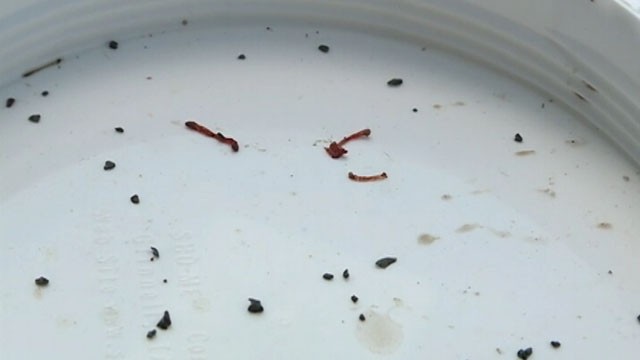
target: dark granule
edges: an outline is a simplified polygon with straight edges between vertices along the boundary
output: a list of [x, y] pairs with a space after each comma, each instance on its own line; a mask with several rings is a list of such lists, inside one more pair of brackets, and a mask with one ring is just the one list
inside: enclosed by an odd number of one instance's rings
[[363, 315], [365, 314], [360, 314], [359, 316], [359, 320], [364, 322], [366, 319], [367, 318]]
[[162, 318], [161, 319], [157, 324], [156, 326], [161, 329], [164, 330], [166, 330], [171, 326], [172, 322], [168, 311], [165, 311]]
[[49, 95], [49, 92], [47, 91], [43, 91], [41, 94], [41, 96], [45, 97]]
[[157, 332], [154, 328], [153, 330], [148, 331], [146, 335], [147, 338], [150, 339], [154, 338], [156, 336]]
[[640, 315], [638, 315], [637, 319], [640, 323]]
[[526, 360], [532, 355], [533, 351], [531, 347], [525, 349], [521, 349], [517, 352], [517, 356], [519, 359]]
[[58, 58], [54, 60], [39, 66], [28, 71], [22, 74], [22, 77], [28, 77], [33, 75], [38, 72], [50, 67], [57, 65], [59, 65], [63, 60], [62, 58]]
[[608, 273], [610, 275], [612, 275], [613, 274], [612, 270], [609, 270]]
[[13, 106], [16, 100], [14, 99], [16, 98], [7, 98], [5, 104], [7, 108], [9, 108]]
[[318, 45], [318, 50], [324, 53], [328, 53], [330, 50], [329, 46], [325, 45], [320, 45], [319, 47]]
[[522, 136], [518, 133], [516, 133], [514, 137], [514, 141], [519, 143], [523, 142], [523, 140]]
[[124, 133], [124, 129], [121, 127], [117, 127], [116, 126], [115, 131], [119, 133]]
[[247, 57], [243, 54], [239, 54], [241, 55], [238, 55], [237, 59], [240, 60], [245, 60], [246, 58]]
[[325, 273], [324, 275], [323, 273], [323, 278], [326, 280], [332, 280], [334, 277], [334, 275], [329, 273]]
[[117, 165], [113, 162], [109, 160], [106, 160], [103, 169], [107, 171], [114, 169], [116, 166]]
[[393, 87], [397, 87], [403, 84], [403, 80], [399, 78], [393, 78], [387, 82], [387, 85]]
[[561, 343], [557, 341], [551, 341], [550, 344], [553, 348], [559, 348], [561, 345]]
[[110, 42], [109, 40], [108, 46], [109, 48], [114, 50], [118, 49], [119, 44], [118, 43], [118, 42], [111, 40]]
[[272, 31], [272, 28], [268, 26], [266, 28], [267, 31]]
[[160, 257], [158, 249], [154, 247], [150, 247], [152, 254], [155, 257], [153, 258], [158, 258]]
[[140, 200], [139, 201], [139, 196], [136, 194], [135, 194], [130, 197], [130, 201], [134, 204], [139, 204]]
[[262, 313], [264, 310], [263, 306], [261, 305], [261, 301], [256, 299], [250, 298], [249, 297], [250, 304], [247, 310], [251, 313]]
[[386, 269], [389, 266], [397, 261], [397, 258], [393, 257], [385, 257], [376, 261], [376, 266], [382, 269]]
[[347, 269], [345, 269], [342, 274], [342, 275], [344, 279], [348, 279], [350, 277], [349, 270]]
[[32, 114], [34, 115], [29, 116], [28, 120], [31, 122], [35, 123], [39, 123], [40, 119], [41, 119], [41, 115], [37, 114]]
[[354, 303], [357, 303], [359, 299], [356, 295], [352, 295], [351, 297], [351, 301]]
[[40, 276], [42, 277], [38, 277], [40, 278], [35, 279], [35, 284], [42, 287], [43, 286], [47, 286], [49, 284], [49, 280], [47, 278]]
[[415, 114], [416, 112], [417, 114], [418, 110], [417, 108], [413, 108], [412, 110]]
[[163, 283], [167, 283], [169, 281], [167, 279], [163, 279]]
[[184, 27], [185, 26], [188, 25], [188, 21], [187, 19], [183, 19], [181, 23]]

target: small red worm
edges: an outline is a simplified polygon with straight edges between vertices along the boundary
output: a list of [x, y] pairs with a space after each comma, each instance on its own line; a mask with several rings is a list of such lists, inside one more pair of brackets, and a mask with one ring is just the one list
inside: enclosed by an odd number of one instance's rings
[[348, 136], [343, 138], [340, 142], [336, 143], [335, 141], [330, 144], [329, 147], [325, 147], [326, 152], [333, 158], [336, 159], [341, 157], [348, 152], [343, 146], [348, 142], [362, 137], [367, 137], [371, 134], [371, 130], [367, 128], [359, 131]]
[[207, 128], [193, 121], [188, 121], [184, 123], [186, 127], [197, 132], [209, 137], [211, 137], [221, 142], [230, 146], [234, 152], [239, 151], [239, 146], [236, 140], [232, 138], [225, 137], [221, 132], [215, 133]]
[[383, 180], [388, 178], [386, 172], [382, 172], [382, 173], [378, 175], [368, 176], [361, 176], [357, 175], [352, 172], [348, 172], [348, 178], [351, 180], [358, 182], [367, 182]]

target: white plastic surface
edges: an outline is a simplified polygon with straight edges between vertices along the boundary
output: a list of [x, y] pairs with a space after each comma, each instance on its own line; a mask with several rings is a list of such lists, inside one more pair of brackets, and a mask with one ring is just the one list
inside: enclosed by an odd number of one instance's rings
[[[640, 172], [628, 156], [638, 152], [612, 143], [570, 104], [522, 84], [515, 79], [412, 37], [322, 21], [261, 17], [214, 22], [194, 15], [184, 27], [179, 16], [163, 31], [96, 38], [77, 47], [87, 49], [66, 57], [62, 65], [0, 87], [0, 100], [15, 96], [15, 106], [0, 109], [0, 350], [1, 359], [51, 358], [158, 359], [264, 358], [281, 359], [371, 358], [408, 359], [515, 359], [518, 348], [534, 347], [533, 359], [619, 359], [640, 352], [640, 287], [639, 256]], [[373, 130], [370, 138], [349, 143], [347, 157], [333, 161], [322, 147], [366, 126]], [[186, 120], [193, 120], [240, 141], [240, 152], [184, 128]], [[145, 337], [166, 310], [170, 311], [174, 325], [150, 341]], [[349, 171], [367, 175], [386, 171], [390, 178], [377, 183], [355, 183], [346, 178]], [[258, 316], [246, 312], [249, 297], [261, 299], [266, 311]], [[398, 262], [381, 271], [373, 263], [383, 256], [397, 256]], [[43, 274], [52, 282], [40, 289], [32, 281]], [[393, 76], [405, 79], [398, 89], [385, 84]], [[151, 263], [149, 246], [158, 247], [161, 257]], [[119, 40], [118, 51], [106, 48], [105, 40]], [[105, 160], [115, 161], [116, 169], [107, 172], [102, 169]], [[43, 115], [38, 125], [26, 120], [34, 112]], [[560, 350], [549, 347], [551, 339], [563, 342]], [[325, 271], [336, 275], [332, 282], [321, 279]], [[321, 43], [331, 47], [327, 55], [316, 49]], [[522, 144], [512, 141], [516, 132], [525, 137]], [[141, 197], [138, 206], [128, 200], [135, 193]], [[352, 276], [346, 281], [340, 275], [346, 267]]]

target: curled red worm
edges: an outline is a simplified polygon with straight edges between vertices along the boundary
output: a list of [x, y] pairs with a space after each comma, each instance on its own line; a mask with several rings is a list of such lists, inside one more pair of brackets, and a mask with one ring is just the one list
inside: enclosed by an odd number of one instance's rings
[[193, 121], [188, 121], [184, 123], [186, 127], [197, 132], [206, 136], [211, 137], [221, 142], [230, 146], [234, 152], [239, 151], [239, 147], [238, 143], [235, 139], [224, 136], [221, 132], [215, 133], [207, 128]]
[[348, 172], [348, 178], [351, 180], [358, 182], [366, 182], [377, 181], [387, 179], [387, 175], [385, 171], [380, 174], [371, 176], [363, 176], [357, 175], [352, 172]]
[[359, 131], [348, 136], [343, 138], [342, 140], [337, 143], [335, 141], [330, 144], [329, 147], [325, 147], [326, 152], [333, 158], [336, 159], [341, 157], [348, 152], [343, 146], [349, 141], [364, 137], [368, 137], [371, 133], [371, 130], [367, 128]]

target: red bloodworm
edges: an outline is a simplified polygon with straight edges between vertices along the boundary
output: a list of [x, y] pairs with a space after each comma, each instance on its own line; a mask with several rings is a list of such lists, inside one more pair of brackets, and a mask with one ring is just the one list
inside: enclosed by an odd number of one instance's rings
[[385, 171], [380, 174], [371, 176], [363, 176], [357, 175], [352, 172], [348, 172], [348, 178], [351, 180], [358, 182], [369, 182], [382, 180], [387, 179], [387, 175]]
[[343, 138], [340, 142], [336, 143], [335, 141], [330, 144], [329, 147], [325, 147], [326, 152], [333, 158], [339, 158], [348, 152], [343, 146], [348, 142], [362, 137], [368, 137], [371, 133], [371, 129], [364, 129], [348, 136]]
[[186, 127], [197, 132], [206, 136], [211, 137], [221, 142], [230, 146], [235, 153], [239, 150], [239, 146], [236, 140], [232, 138], [225, 137], [221, 132], [215, 133], [207, 128], [193, 121], [188, 121], [184, 123]]

